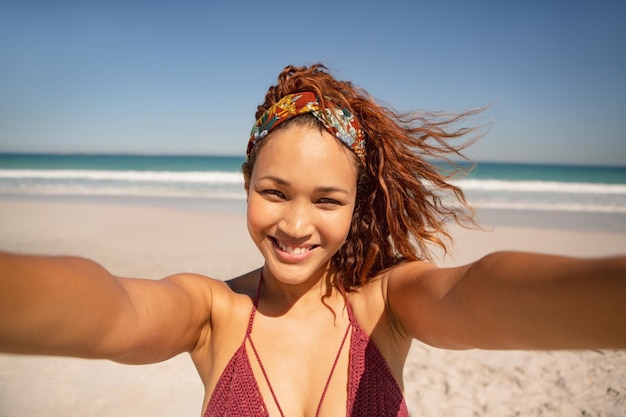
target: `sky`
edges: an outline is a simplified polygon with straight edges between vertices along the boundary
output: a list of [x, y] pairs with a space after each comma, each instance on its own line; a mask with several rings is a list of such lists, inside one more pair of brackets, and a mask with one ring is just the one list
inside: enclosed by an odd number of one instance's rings
[[338, 78], [349, 80], [397, 110], [457, 111], [489, 106], [473, 123], [488, 123], [489, 132], [466, 152], [471, 158], [482, 161], [609, 165], [626, 166], [626, 2], [620, 1], [417, 1], [311, 1], [307, 2], [227, 1], [88, 1], [0, 0], [0, 152], [102, 153], [243, 155], [257, 106], [284, 66], [323, 62]]

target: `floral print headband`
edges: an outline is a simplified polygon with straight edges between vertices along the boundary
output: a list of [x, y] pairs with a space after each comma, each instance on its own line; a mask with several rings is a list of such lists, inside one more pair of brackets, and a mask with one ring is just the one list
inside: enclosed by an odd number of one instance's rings
[[256, 144], [267, 135], [281, 123], [301, 114], [311, 113], [320, 121], [327, 131], [333, 135], [354, 152], [365, 166], [365, 133], [356, 117], [347, 108], [339, 108], [330, 103], [328, 107], [322, 110], [316, 94], [312, 92], [302, 92], [285, 96], [267, 110], [263, 114], [256, 122], [252, 129], [247, 149], [247, 156], [249, 157]]

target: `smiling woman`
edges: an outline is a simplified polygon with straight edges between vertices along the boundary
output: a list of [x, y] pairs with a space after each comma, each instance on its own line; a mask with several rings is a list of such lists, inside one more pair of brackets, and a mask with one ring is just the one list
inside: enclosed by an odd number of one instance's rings
[[345, 81], [336, 80], [322, 65], [286, 68], [258, 108], [243, 168], [248, 231], [264, 260], [258, 268], [223, 282], [200, 274], [178, 273], [157, 281], [119, 277], [85, 258], [0, 254], [0, 349], [6, 352], [104, 358], [123, 363], [153, 363], [188, 351], [204, 385], [203, 416], [408, 416], [402, 373], [412, 341], [416, 339], [444, 349], [539, 349], [626, 348], [626, 257], [585, 259], [517, 252], [496, 252], [460, 266], [439, 267], [430, 262], [430, 244], [447, 250], [447, 221], [474, 224], [462, 190], [431, 159], [458, 155], [467, 142], [452, 143], [476, 130], [455, 126], [476, 111], [458, 114], [398, 113], [377, 103], [366, 92]]

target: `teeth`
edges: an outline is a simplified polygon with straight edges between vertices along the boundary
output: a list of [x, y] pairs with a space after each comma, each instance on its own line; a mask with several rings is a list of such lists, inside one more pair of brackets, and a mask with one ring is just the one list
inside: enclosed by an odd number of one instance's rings
[[281, 242], [277, 241], [277, 243], [280, 249], [288, 254], [299, 255], [303, 254], [309, 250], [308, 248], [304, 247], [294, 247], [288, 246], [284, 244]]

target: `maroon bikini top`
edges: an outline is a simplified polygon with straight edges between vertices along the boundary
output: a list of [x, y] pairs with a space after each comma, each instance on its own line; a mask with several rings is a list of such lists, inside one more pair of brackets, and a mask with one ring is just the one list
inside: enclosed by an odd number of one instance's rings
[[[351, 328], [348, 375], [348, 388], [346, 417], [408, 417], [407, 407], [403, 394], [383, 356], [370, 338], [356, 321], [350, 303], [346, 300], [350, 324], [347, 328], [318, 405], [316, 416], [318, 415], [329, 383], [348, 334]], [[270, 417], [251, 367], [246, 347], [246, 341], [251, 346], [282, 417], [285, 417], [271, 385], [251, 337], [252, 328], [258, 302], [262, 280], [261, 278], [250, 316], [245, 338], [223, 371], [210, 398], [204, 417], [222, 417], [226, 416], [241, 417]]]

